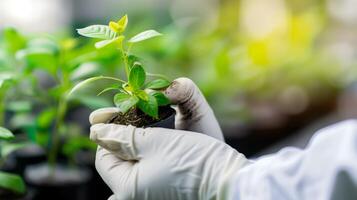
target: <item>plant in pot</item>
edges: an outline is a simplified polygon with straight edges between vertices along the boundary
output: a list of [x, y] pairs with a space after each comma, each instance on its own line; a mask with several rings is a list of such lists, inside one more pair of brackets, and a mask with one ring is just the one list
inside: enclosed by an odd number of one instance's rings
[[[83, 78], [83, 73], [79, 73], [86, 66], [85, 63], [94, 62], [100, 62], [108, 58], [107, 52], [101, 53], [91, 52], [87, 45], [79, 45], [75, 39], [63, 39], [43, 38], [32, 38], [26, 47], [17, 53], [17, 57], [21, 60], [27, 68], [32, 68], [36, 77], [37, 85], [35, 89], [37, 97], [41, 100], [36, 112], [36, 117], [34, 121], [34, 132], [36, 136], [36, 141], [43, 146], [47, 154], [47, 163], [41, 163], [26, 167], [25, 174], [25, 180], [31, 188], [35, 188], [34, 198], [38, 200], [45, 199], [88, 199], [86, 188], [91, 177], [91, 173], [88, 169], [78, 165], [73, 160], [74, 154], [81, 149], [95, 150], [95, 146], [87, 137], [81, 134], [82, 124], [76, 119], [69, 119], [73, 113], [69, 113], [77, 109], [76, 104], [69, 104], [66, 98], [68, 91], [73, 87], [73, 83], [79, 79]], [[93, 97], [92, 101], [83, 101], [82, 103], [86, 105], [91, 104], [98, 104]], [[97, 64], [94, 70], [90, 71], [85, 75], [96, 73]], [[111, 59], [114, 57], [109, 55]]]
[[[0, 199], [13, 200], [14, 200], [18, 199], [25, 194], [26, 189], [25, 184], [22, 178], [18, 175], [11, 173], [3, 171], [0, 171]], [[13, 133], [9, 130], [5, 128], [1, 127], [0, 128], [0, 166], [1, 168], [4, 162], [5, 162], [6, 158], [11, 152], [24, 146], [24, 144], [22, 144], [10, 143], [9, 140], [12, 140], [14, 137]]]
[[[86, 37], [101, 39], [102, 40], [95, 43], [95, 47], [99, 49], [103, 49], [108, 46], [116, 46], [121, 56], [124, 65], [126, 81], [116, 77], [104, 76], [98, 76], [87, 79], [77, 84], [71, 91], [69, 95], [75, 94], [78, 89], [92, 82], [100, 80], [111, 80], [118, 83], [114, 85], [103, 89], [98, 95], [102, 94], [109, 91], [116, 91], [113, 99], [114, 103], [120, 110], [108, 123], [114, 123], [126, 125], [131, 125], [139, 127], [146, 127], [150, 126], [170, 128], [174, 128], [174, 121], [175, 111], [170, 106], [170, 101], [161, 91], [170, 85], [170, 81], [163, 75], [147, 73], [144, 69], [142, 64], [139, 58], [130, 52], [134, 44], [155, 37], [162, 35], [154, 30], [146, 30], [134, 36], [127, 40], [123, 33], [128, 25], [128, 18], [126, 14], [117, 22], [112, 21], [108, 25], [92, 25], [78, 30], [79, 34]], [[147, 77], [155, 77], [157, 78], [146, 82]]]
[[[17, 135], [16, 140], [19, 142], [27, 141], [31, 138], [30, 129], [32, 114], [32, 101], [27, 98], [31, 96], [34, 96], [32, 88], [34, 81], [31, 68], [27, 68], [20, 63], [16, 58], [16, 53], [27, 45], [28, 38], [17, 31], [16, 29], [8, 27], [3, 29], [0, 35], [0, 126], [5, 126], [9, 128]], [[44, 151], [39, 146], [34, 143], [26, 145], [25, 147], [13, 152], [7, 161], [14, 161], [11, 171], [15, 172], [22, 175], [24, 168], [27, 164], [34, 163], [40, 160], [44, 160], [45, 156]]]

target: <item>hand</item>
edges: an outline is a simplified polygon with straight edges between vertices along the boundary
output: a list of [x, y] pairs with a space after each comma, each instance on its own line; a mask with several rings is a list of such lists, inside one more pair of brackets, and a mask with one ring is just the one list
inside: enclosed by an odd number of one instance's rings
[[[201, 133], [208, 135], [222, 141], [224, 141], [223, 135], [219, 125], [216, 119], [212, 110], [197, 86], [193, 82], [193, 81], [187, 78], [179, 78], [174, 80], [170, 87], [166, 89], [165, 93], [172, 103], [177, 105], [176, 109], [177, 113], [175, 119], [175, 125], [176, 129], [185, 130]], [[99, 109], [93, 112], [90, 116], [90, 123], [93, 124], [99, 123], [111, 118], [115, 114], [119, 112], [119, 108], [107, 108]]]
[[248, 163], [247, 159], [241, 154], [224, 143], [211, 137], [201, 134], [193, 132], [160, 128], [139, 128], [114, 124], [104, 124], [100, 123], [92, 126], [90, 137], [95, 142], [100, 145], [97, 152], [96, 159], [96, 166], [97, 170], [105, 182], [110, 187], [114, 194], [109, 200], [138, 199], [143, 200], [147, 199], [160, 200], [174, 200], [178, 199], [193, 200], [228, 199], [226, 194], [229, 194], [229, 181], [233, 174]]

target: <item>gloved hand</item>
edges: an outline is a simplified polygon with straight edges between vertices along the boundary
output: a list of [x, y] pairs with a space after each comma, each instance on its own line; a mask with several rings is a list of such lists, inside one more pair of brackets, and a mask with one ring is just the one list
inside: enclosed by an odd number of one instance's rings
[[90, 123], [95, 124], [91, 128], [91, 139], [101, 146], [97, 150], [96, 163], [97, 170], [104, 180], [114, 193], [110, 200], [133, 199], [152, 199], [159, 200], [182, 199], [223, 199], [227, 197], [231, 175], [248, 163], [247, 159], [241, 154], [224, 143], [221, 131], [212, 111], [198, 89], [190, 79], [182, 78], [174, 81], [173, 85], [166, 90], [166, 94], [172, 102], [178, 104], [179, 117], [176, 122], [177, 127], [183, 129], [190, 129], [213, 137], [193, 132], [159, 128], [141, 128], [112, 124], [104, 124], [117, 110], [116, 108], [102, 109], [93, 112], [90, 117]]
[[[179, 78], [174, 80], [170, 87], [166, 88], [165, 94], [170, 100], [172, 103], [177, 105], [176, 109], [175, 124], [176, 129], [193, 131], [205, 134], [213, 137], [217, 139], [222, 141], [224, 140], [222, 132], [218, 123], [211, 108], [208, 104], [206, 100], [197, 86], [193, 82], [193, 81], [187, 78]], [[94, 124], [104, 122], [112, 117], [115, 113], [120, 112], [118, 108], [113, 107], [111, 108], [105, 108], [99, 109], [95, 111], [90, 115], [89, 119], [91, 124]]]
[[110, 187], [114, 194], [109, 200], [122, 200], [133, 199], [144, 200], [148, 199], [153, 200], [176, 200], [180, 199], [191, 200], [229, 199], [229, 189], [230, 179], [239, 169], [248, 164], [247, 159], [241, 154], [224, 143], [211, 137], [201, 134], [193, 132], [160, 128], [137, 128], [133, 126], [128, 126], [113, 124], [100, 124], [92, 125], [90, 137], [95, 142], [100, 145], [97, 152], [96, 159], [96, 168], [106, 184]]

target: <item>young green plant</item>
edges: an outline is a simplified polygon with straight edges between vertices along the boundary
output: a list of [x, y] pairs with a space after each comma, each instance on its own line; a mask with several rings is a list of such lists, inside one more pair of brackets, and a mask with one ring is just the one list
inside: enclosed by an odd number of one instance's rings
[[[112, 80], [118, 82], [116, 86], [103, 89], [98, 95], [114, 90], [117, 91], [113, 99], [114, 103], [120, 110], [124, 114], [130, 110], [130, 109], [137, 108], [146, 114], [158, 120], [158, 114], [159, 106], [164, 106], [170, 104], [169, 99], [160, 91], [170, 85], [170, 81], [162, 75], [152, 74], [146, 73], [142, 65], [137, 56], [130, 54], [133, 45], [142, 41], [162, 35], [160, 33], [154, 30], [146, 30], [126, 40], [124, 33], [128, 24], [128, 18], [126, 14], [117, 22], [112, 21], [107, 25], [93, 25], [77, 30], [80, 35], [91, 38], [101, 39], [102, 40], [94, 44], [96, 48], [101, 49], [109, 45], [116, 45], [121, 55], [124, 65], [125, 73], [127, 81], [114, 77], [98, 76], [87, 79], [81, 82], [74, 87], [69, 94], [70, 95], [83, 86], [94, 81], [106, 79]], [[148, 82], [146, 82], [147, 76], [154, 76], [158, 78]]]

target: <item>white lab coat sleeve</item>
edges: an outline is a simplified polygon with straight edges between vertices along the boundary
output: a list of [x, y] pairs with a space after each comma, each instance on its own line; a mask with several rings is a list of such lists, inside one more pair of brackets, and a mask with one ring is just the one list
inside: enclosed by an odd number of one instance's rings
[[262, 157], [258, 159], [252, 164], [242, 169], [236, 173], [230, 185], [230, 199], [239, 200], [306, 200], [357, 200], [357, 120], [348, 120], [328, 127], [319, 131], [314, 135], [305, 149], [289, 148], [285, 148], [275, 154]]

